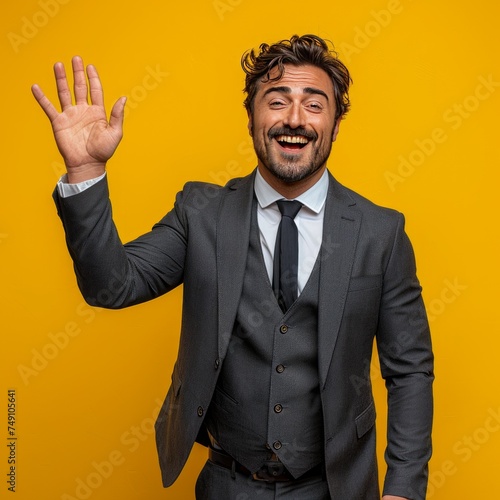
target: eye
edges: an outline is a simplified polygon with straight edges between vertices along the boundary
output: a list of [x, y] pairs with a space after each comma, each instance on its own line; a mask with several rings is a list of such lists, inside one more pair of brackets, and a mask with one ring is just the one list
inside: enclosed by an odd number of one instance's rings
[[285, 104], [283, 101], [279, 100], [274, 100], [270, 102], [269, 105], [272, 108], [280, 108], [284, 106]]
[[313, 111], [320, 111], [324, 108], [323, 107], [320, 103], [316, 102], [310, 102], [312, 103], [308, 103], [307, 107]]

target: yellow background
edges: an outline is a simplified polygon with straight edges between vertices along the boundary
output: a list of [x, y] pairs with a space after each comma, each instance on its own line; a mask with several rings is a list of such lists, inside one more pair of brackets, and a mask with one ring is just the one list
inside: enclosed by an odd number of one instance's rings
[[[309, 31], [332, 40], [353, 74], [352, 110], [343, 124], [328, 167], [340, 181], [380, 204], [405, 212], [431, 322], [436, 358], [434, 449], [428, 498], [439, 500], [500, 498], [500, 406], [498, 264], [500, 66], [498, 61], [500, 5], [497, 1], [361, 0], [356, 2], [239, 0], [108, 2], [93, 0], [23, 0], [5, 5], [0, 19], [1, 87], [0, 299], [2, 315], [0, 426], [2, 439], [0, 496], [7, 498], [7, 388], [17, 389], [17, 493], [10, 498], [41, 500], [80, 498], [133, 500], [190, 499], [206, 452], [196, 445], [179, 480], [167, 491], [161, 485], [151, 425], [168, 387], [178, 341], [180, 290], [147, 304], [116, 312], [93, 309], [82, 302], [50, 194], [63, 167], [47, 120], [29, 92], [35, 81], [56, 101], [51, 65], [59, 59], [69, 65], [73, 53], [99, 68], [109, 108], [120, 95], [130, 96], [124, 138], [108, 169], [115, 218], [124, 241], [146, 231], [171, 208], [174, 196], [185, 181], [194, 179], [224, 182], [231, 176], [247, 174], [255, 165], [242, 104], [243, 74], [238, 63], [244, 49]], [[380, 465], [383, 474], [385, 399], [383, 382], [373, 366], [378, 417]]]

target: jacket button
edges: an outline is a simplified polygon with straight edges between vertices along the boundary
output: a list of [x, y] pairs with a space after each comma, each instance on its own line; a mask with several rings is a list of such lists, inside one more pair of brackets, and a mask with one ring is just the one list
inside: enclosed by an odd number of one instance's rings
[[277, 413], [281, 413], [283, 409], [282, 405], [280, 404], [276, 404], [274, 407], [274, 411]]
[[200, 417], [202, 417], [204, 413], [204, 411], [202, 407], [200, 405], [197, 409], [197, 415]]
[[282, 334], [286, 334], [288, 331], [288, 326], [286, 325], [281, 325], [280, 327], [280, 331]]
[[279, 373], [283, 373], [285, 369], [284, 365], [280, 364], [276, 366], [276, 371]]
[[279, 441], [275, 441], [273, 444], [273, 448], [276, 450], [277, 450], [281, 449], [282, 445], [283, 444]]

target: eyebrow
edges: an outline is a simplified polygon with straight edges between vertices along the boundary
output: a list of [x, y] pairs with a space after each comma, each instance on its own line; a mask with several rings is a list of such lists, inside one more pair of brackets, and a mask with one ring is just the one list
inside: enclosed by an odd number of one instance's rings
[[[320, 95], [324, 97], [328, 102], [329, 100], [328, 95], [323, 91], [319, 89], [312, 87], [303, 87], [303, 93], [307, 94], [316, 95]], [[292, 92], [291, 88], [286, 86], [278, 86], [276, 87], [272, 87], [266, 90], [263, 97], [269, 94], [269, 93], [276, 92], [280, 93], [289, 94]]]

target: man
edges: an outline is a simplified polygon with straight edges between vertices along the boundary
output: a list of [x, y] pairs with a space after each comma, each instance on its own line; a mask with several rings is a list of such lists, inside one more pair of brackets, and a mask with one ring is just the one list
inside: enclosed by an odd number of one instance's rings
[[54, 65], [61, 110], [59, 114], [37, 85], [32, 92], [48, 116], [67, 169], [54, 194], [81, 290], [89, 304], [116, 309], [152, 299], [184, 283], [181, 341], [170, 388], [155, 428], [164, 486], [172, 485], [183, 467], [195, 440], [209, 447], [209, 458], [197, 481], [196, 492], [198, 499], [380, 499], [375, 448], [375, 412], [368, 372], [375, 337], [388, 392], [387, 470], [382, 499], [424, 499], [431, 446], [433, 360], [429, 332], [413, 255], [400, 213], [376, 206], [338, 183], [325, 166], [348, 106], [349, 72], [319, 37], [306, 34], [246, 53], [242, 61], [246, 76], [248, 123], [258, 160], [257, 169], [247, 177], [230, 181], [225, 187], [189, 182], [178, 195], [174, 207], [150, 232], [123, 246], [111, 218], [104, 166], [121, 140], [125, 98], [116, 101], [108, 123], [103, 105], [102, 89], [95, 67], [87, 67], [91, 104], [87, 103], [87, 78], [81, 58], [73, 58], [75, 106], [72, 100], [62, 63]]

